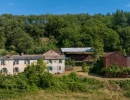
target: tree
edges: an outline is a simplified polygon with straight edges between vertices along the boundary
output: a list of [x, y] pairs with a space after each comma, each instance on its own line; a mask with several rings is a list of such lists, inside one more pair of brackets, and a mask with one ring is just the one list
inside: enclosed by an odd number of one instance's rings
[[113, 21], [115, 25], [115, 27], [118, 26], [122, 27], [126, 27], [128, 25], [127, 20], [128, 20], [126, 16], [125, 17], [125, 12], [124, 12], [121, 10], [117, 10], [116, 13], [114, 13], [113, 17], [114, 15], [113, 19], [114, 17], [114, 21]]
[[13, 31], [8, 34], [8, 39], [6, 43], [8, 46], [14, 46], [14, 48], [18, 48], [15, 50], [20, 53], [22, 52], [26, 52], [26, 50], [31, 48], [33, 44], [33, 39], [26, 33], [20, 28], [18, 27], [16, 27]]
[[127, 56], [125, 48], [124, 50], [123, 48], [122, 53], [124, 56]]
[[8, 55], [9, 52], [8, 51], [4, 49], [0, 49], [0, 57], [2, 57], [6, 55]]
[[32, 63], [32, 64], [27, 66], [24, 71], [24, 73], [29, 80], [30, 84], [34, 84], [34, 83], [39, 86], [40, 84], [40, 76], [46, 72], [48, 72], [47, 66], [45, 62], [44, 63], [43, 59], [38, 59], [37, 63]]
[[104, 50], [103, 49], [103, 45], [100, 41], [96, 40], [95, 39], [92, 43], [92, 46], [94, 50], [93, 54], [94, 56], [94, 58], [98, 59], [100, 55], [101, 56], [103, 54]]
[[123, 49], [126, 49], [127, 54], [129, 52], [130, 42], [130, 27], [126, 27], [121, 29], [120, 28], [119, 33], [121, 44]]

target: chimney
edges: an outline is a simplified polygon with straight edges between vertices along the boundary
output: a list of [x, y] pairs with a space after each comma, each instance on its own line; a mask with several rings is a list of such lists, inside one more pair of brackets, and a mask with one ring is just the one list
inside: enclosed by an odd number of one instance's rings
[[10, 52], [9, 57], [12, 58], [12, 52]]
[[23, 53], [22, 52], [20, 56], [23, 56], [25, 54]]

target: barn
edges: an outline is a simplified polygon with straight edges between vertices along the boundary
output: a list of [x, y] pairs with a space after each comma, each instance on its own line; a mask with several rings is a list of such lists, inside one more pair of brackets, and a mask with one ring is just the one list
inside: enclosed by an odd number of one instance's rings
[[62, 55], [63, 53], [66, 57], [66, 59], [70, 59], [75, 61], [78, 62], [88, 62], [93, 60], [93, 56], [92, 58], [93, 52], [93, 48], [91, 47], [86, 47], [82, 48], [61, 48]]
[[[118, 66], [119, 67], [127, 67], [125, 68], [130, 67], [130, 57], [126, 56], [125, 56], [120, 52], [110, 52], [106, 54], [102, 57], [102, 60], [104, 67], [107, 67], [111, 65], [116, 63]], [[107, 73], [106, 72], [106, 77], [110, 77], [111, 75]], [[127, 75], [125, 75], [122, 73], [123, 74], [119, 77], [127, 77]]]

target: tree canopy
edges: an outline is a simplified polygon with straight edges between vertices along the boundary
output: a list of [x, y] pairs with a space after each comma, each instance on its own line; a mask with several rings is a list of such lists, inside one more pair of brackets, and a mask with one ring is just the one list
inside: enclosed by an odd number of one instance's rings
[[23, 53], [28, 54], [36, 54], [41, 53], [50, 49], [58, 50], [61, 47], [92, 47], [96, 47], [96, 52], [103, 52], [122, 51], [122, 50], [126, 51], [126, 54], [129, 54], [130, 50], [130, 19], [130, 12], [126, 12], [121, 10], [117, 10], [116, 12], [112, 14], [108, 13], [105, 15], [101, 14], [97, 14], [91, 15], [86, 13], [86, 14], [80, 13], [82, 14], [71, 14], [55, 15], [51, 14], [41, 15], [30, 15], [26, 16], [22, 15], [18, 15], [6, 14], [0, 15], [0, 49], [4, 49], [8, 51], [14, 51], [17, 53], [25, 52]]

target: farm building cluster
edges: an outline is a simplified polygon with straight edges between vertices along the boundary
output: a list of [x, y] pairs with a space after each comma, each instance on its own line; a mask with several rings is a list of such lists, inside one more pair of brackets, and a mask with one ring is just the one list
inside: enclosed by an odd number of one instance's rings
[[[64, 73], [65, 71], [65, 61], [69, 59], [73, 60], [77, 63], [82, 62], [80, 63], [86, 62], [90, 62], [94, 60], [93, 55], [94, 49], [91, 47], [88, 47], [84, 48], [61, 48], [59, 53], [53, 50], [49, 50], [49, 51], [42, 54], [32, 55], [24, 55], [23, 53], [19, 55], [14, 55], [10, 54], [0, 58], [0, 67], [1, 73], [8, 74], [13, 74], [23, 72], [26, 67], [30, 64], [31, 64], [38, 61], [37, 60], [41, 58], [42, 59], [45, 61], [48, 67], [49, 72], [53, 74], [60, 73]], [[105, 67], [107, 67], [115, 63], [120, 67], [129, 67], [130, 65], [130, 57], [124, 56], [122, 53], [118, 52], [110, 52], [102, 56], [102, 60], [104, 68]]]

